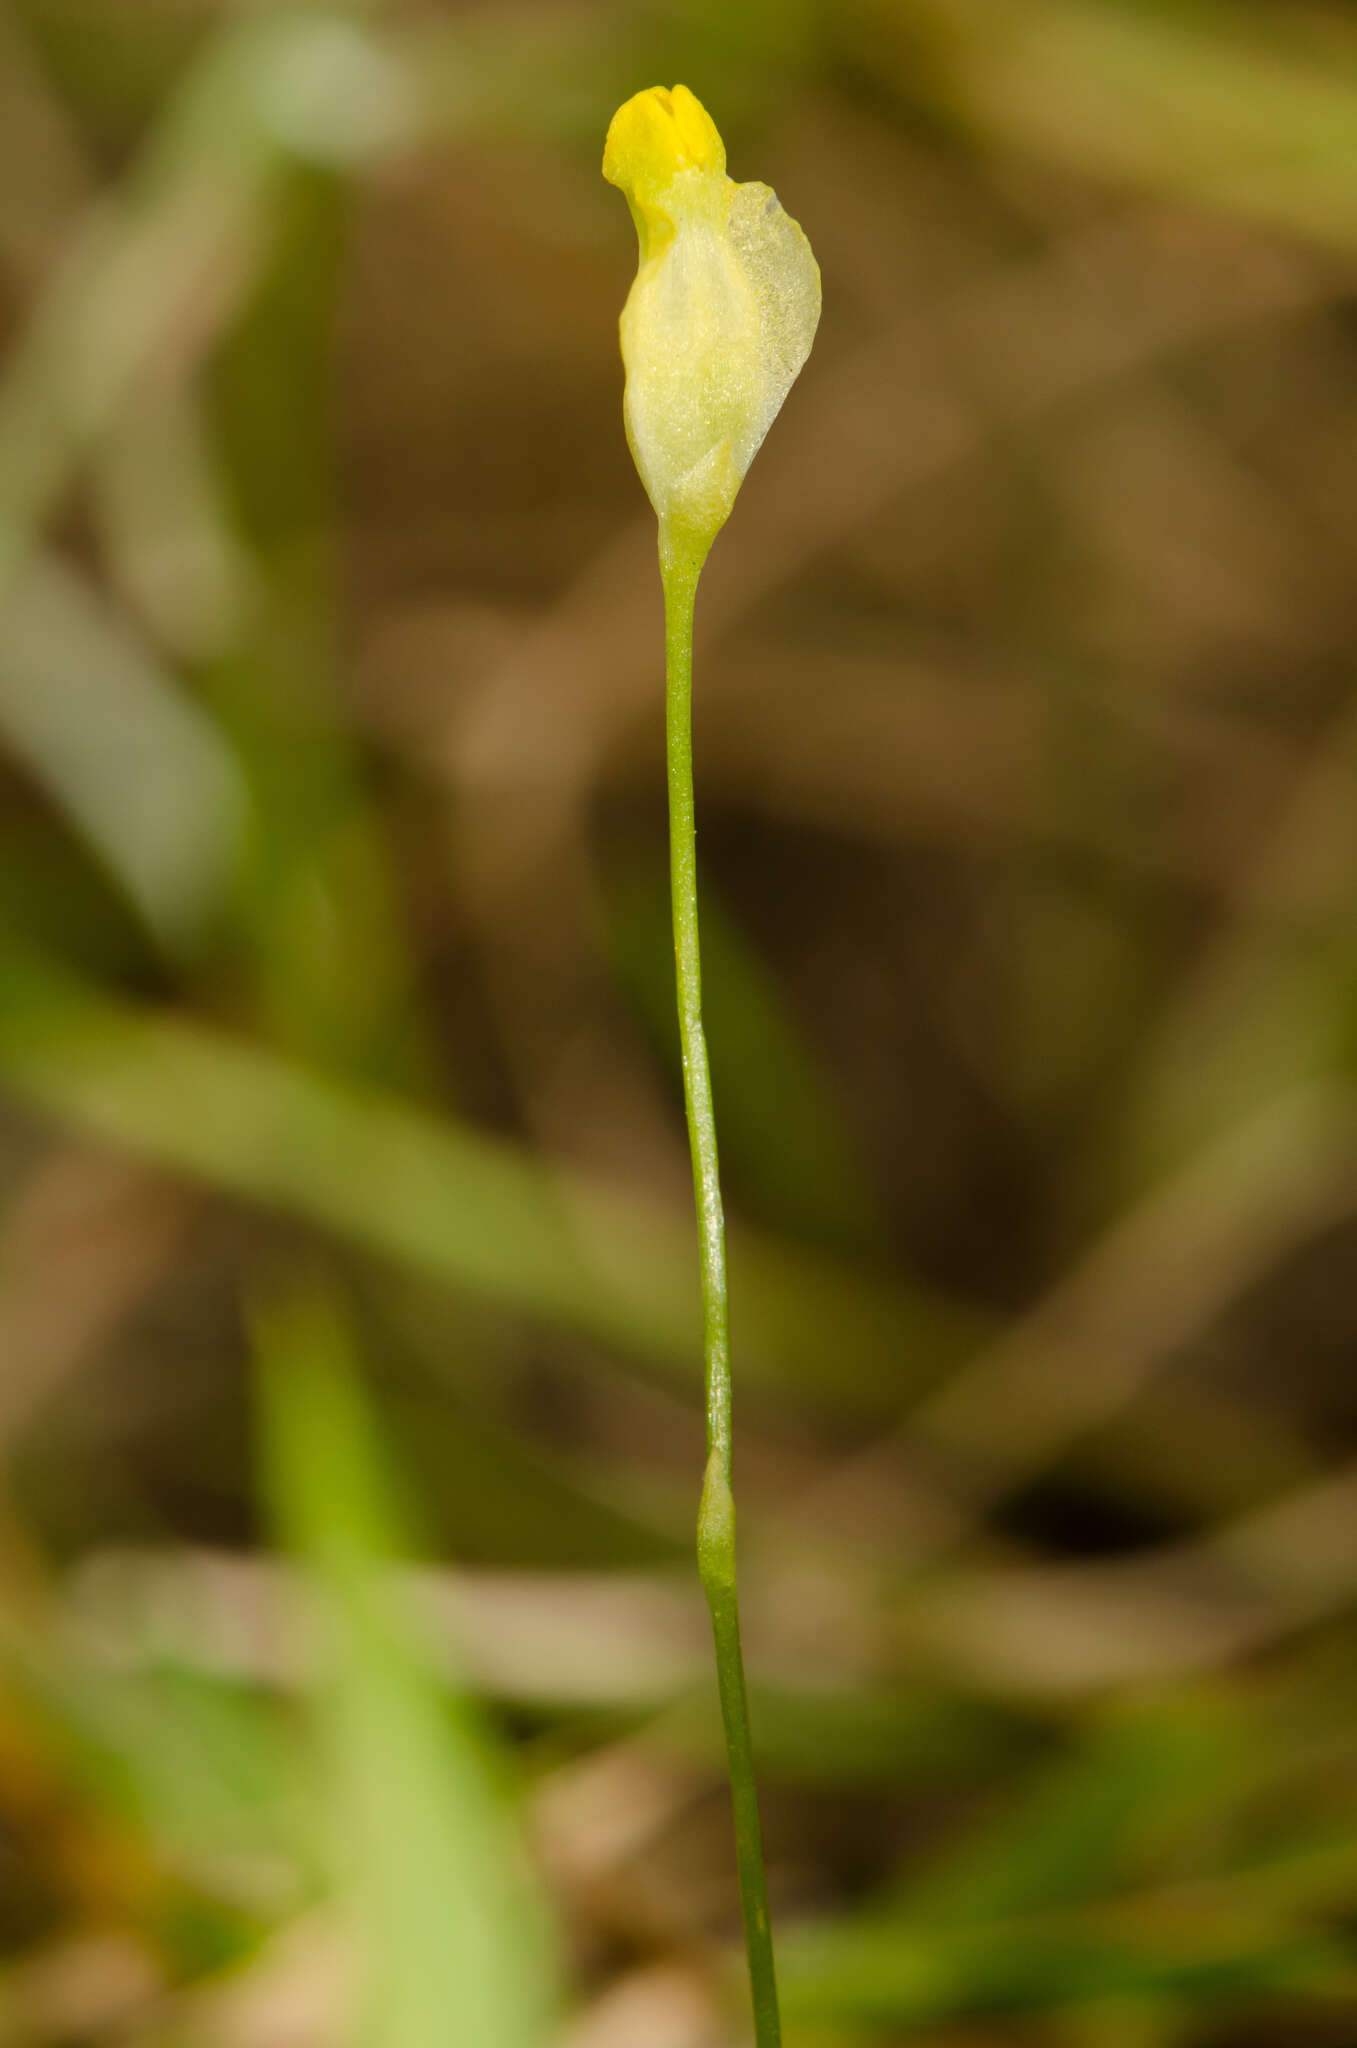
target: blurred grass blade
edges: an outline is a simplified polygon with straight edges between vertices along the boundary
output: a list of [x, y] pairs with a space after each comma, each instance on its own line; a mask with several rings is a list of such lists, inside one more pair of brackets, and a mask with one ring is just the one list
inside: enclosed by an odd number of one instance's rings
[[[202, 1028], [112, 1001], [13, 952], [0, 963], [0, 1078], [23, 1097], [102, 1138], [229, 1192], [297, 1214], [361, 1246], [512, 1309], [531, 1314], [692, 1375], [697, 1351], [693, 1234], [687, 1220], [624, 1189], [541, 1166], [521, 1149], [389, 1096], [341, 1086], [316, 1072]], [[978, 1321], [940, 1296], [882, 1281], [826, 1257], [746, 1233], [734, 1240], [732, 1266], [741, 1283], [741, 1357], [746, 1376], [868, 1412], [901, 1403], [920, 1374], [941, 1371], [974, 1343]]]
[[540, 2048], [552, 2003], [546, 1927], [532, 1898], [515, 1832], [485, 1737], [467, 1700], [442, 1697], [401, 1611], [390, 1569], [397, 1555], [396, 1522], [343, 1326], [332, 1305], [317, 1296], [278, 1308], [261, 1320], [258, 1339], [266, 1485], [284, 1541], [305, 1568], [316, 1596], [318, 1668], [312, 1701], [321, 1743], [321, 1787], [338, 1888], [363, 1951], [366, 1979], [360, 2038], [368, 2048]]
[[167, 349], [181, 364], [201, 354], [247, 295], [286, 209], [279, 203], [288, 175], [300, 161], [343, 166], [398, 135], [411, 111], [402, 75], [356, 24], [317, 9], [253, 15], [210, 38], [168, 104], [114, 200], [93, 210], [14, 345], [0, 390], [0, 600], [4, 600], [69, 479]]
[[1339, 1937], [1234, 1905], [1176, 1912], [1169, 1896], [1103, 1915], [1050, 1915], [978, 1924], [963, 1931], [915, 1930], [898, 1921], [845, 1923], [786, 1942], [781, 1972], [788, 2015], [800, 2023], [852, 2020], [890, 2029], [936, 2025], [961, 2016], [1058, 2012], [1173, 1999], [1198, 2008], [1246, 2008], [1250, 2002], [1328, 1988], [1336, 2003], [1351, 1998], [1357, 1979], [1347, 1947]]
[[1163, 1842], [1188, 1832], [1203, 1812], [1226, 1805], [1257, 1776], [1257, 1759], [1236, 1732], [1236, 1721], [1206, 1698], [1156, 1703], [1095, 1722], [1073, 1754], [1036, 1768], [1009, 1807], [909, 1889], [906, 1904], [912, 1920], [961, 1926], [1109, 1896], [1155, 1867], [1154, 1849], [1162, 1856]]
[[1022, 6], [996, 8], [985, 0], [868, 0], [856, 11], [854, 34], [905, 93], [923, 91], [986, 135], [1072, 169], [1184, 198], [1351, 250], [1357, 243], [1357, 163], [1351, 143], [1357, 119], [1357, 66], [1319, 61], [1302, 35], [1288, 36], [1285, 9], [1191, 8], [1141, 7], [1086, 0], [1025, 0]]
[[165, 379], [143, 402], [129, 402], [106, 437], [92, 477], [91, 506], [111, 575], [160, 644], [187, 660], [207, 660], [222, 653], [239, 633], [257, 598], [255, 568], [237, 531], [227, 498], [225, 466], [211, 440], [208, 408], [189, 382]]
[[249, 801], [245, 780], [227, 744], [207, 717], [176, 685], [133, 629], [113, 613], [90, 585], [50, 557], [34, 560], [8, 606], [0, 654], [0, 734], [98, 854], [162, 945], [174, 952], [189, 946], [224, 908], [239, 878], [248, 825]]

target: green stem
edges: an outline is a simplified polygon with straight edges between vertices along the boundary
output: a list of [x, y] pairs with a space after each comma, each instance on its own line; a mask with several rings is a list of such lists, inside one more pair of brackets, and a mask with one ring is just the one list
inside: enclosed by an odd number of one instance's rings
[[691, 731], [692, 636], [695, 595], [706, 547], [683, 546], [662, 531], [661, 562], [666, 614], [666, 719], [673, 925], [685, 1099], [699, 1225], [706, 1390], [707, 1460], [698, 1521], [697, 1562], [711, 1617], [733, 1805], [736, 1847], [757, 2048], [779, 2048], [781, 2031], [737, 1602], [726, 1255], [714, 1112], [702, 1015]]

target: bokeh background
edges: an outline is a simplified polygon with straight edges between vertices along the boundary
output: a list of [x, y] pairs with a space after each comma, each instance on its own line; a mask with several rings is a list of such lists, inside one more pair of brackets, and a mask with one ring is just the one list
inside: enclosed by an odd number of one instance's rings
[[1357, 12], [1335, 0], [728, 0], [286, 7], [243, 0], [11, 0], [0, 15], [0, 2032], [4, 2047], [731, 2048], [747, 2036], [727, 1798], [691, 1533], [701, 1459], [695, 1255], [671, 998], [655, 535], [622, 435], [615, 320], [635, 263], [631, 224], [597, 168], [608, 115], [633, 90], [682, 78], [718, 118], [735, 175], [774, 183], [823, 265], [822, 333], [707, 570], [699, 606], [697, 761], [708, 1013], [732, 1231], [744, 1620], [792, 2048], [1350, 2048], [1357, 2039], [1357, 600]]

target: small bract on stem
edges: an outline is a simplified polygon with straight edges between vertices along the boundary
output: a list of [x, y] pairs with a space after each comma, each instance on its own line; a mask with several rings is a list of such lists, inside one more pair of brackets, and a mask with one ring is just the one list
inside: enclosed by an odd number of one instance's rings
[[714, 1110], [702, 1015], [691, 728], [693, 619], [700, 571], [752, 461], [811, 347], [820, 313], [820, 275], [807, 240], [766, 186], [729, 180], [721, 135], [695, 96], [682, 85], [639, 92], [616, 113], [607, 135], [603, 174], [626, 193], [637, 230], [641, 262], [619, 324], [626, 377], [624, 417], [629, 445], [659, 523], [659, 555], [665, 602], [666, 724], [673, 927], [684, 1086], [700, 1241], [708, 1456], [698, 1518], [698, 1564], [712, 1623], [734, 1811], [737, 1856], [758, 2048], [779, 2048], [780, 2022], [737, 1601], [731, 1384], [725, 1239]]

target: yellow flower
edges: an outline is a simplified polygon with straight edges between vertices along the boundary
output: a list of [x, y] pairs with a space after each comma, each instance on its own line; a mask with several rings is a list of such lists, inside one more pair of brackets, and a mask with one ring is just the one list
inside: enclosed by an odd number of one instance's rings
[[702, 557], [730, 513], [738, 488], [812, 345], [820, 310], [820, 274], [806, 237], [765, 184], [737, 184], [726, 176], [724, 144], [705, 109], [686, 86], [640, 92], [619, 109], [610, 126], [603, 161], [604, 176], [625, 192], [637, 227], [641, 262], [619, 324], [626, 379], [623, 417], [636, 466], [660, 521], [663, 546]]

